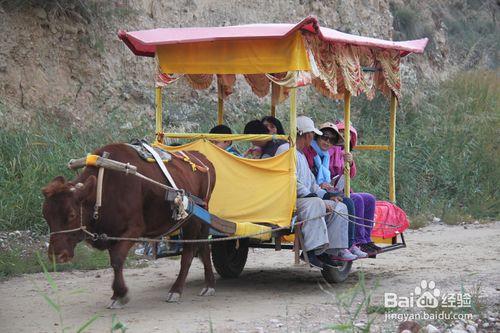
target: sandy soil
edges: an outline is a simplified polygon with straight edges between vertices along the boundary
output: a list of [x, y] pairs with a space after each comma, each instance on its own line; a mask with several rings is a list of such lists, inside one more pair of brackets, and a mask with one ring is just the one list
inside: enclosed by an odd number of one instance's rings
[[[320, 285], [324, 283], [319, 272], [293, 266], [293, 253], [289, 251], [278, 251], [258, 249], [250, 251], [248, 264], [240, 278], [233, 280], [217, 279], [217, 295], [212, 297], [200, 297], [196, 295], [203, 288], [203, 271], [200, 261], [194, 261], [181, 304], [164, 303], [164, 298], [178, 271], [179, 260], [160, 259], [143, 269], [130, 269], [126, 271], [126, 278], [130, 291], [131, 300], [126, 308], [118, 310], [104, 309], [111, 295], [110, 285], [112, 278], [112, 270], [66, 272], [54, 275], [62, 294], [62, 309], [65, 326], [77, 327], [97, 312], [101, 317], [90, 327], [89, 332], [109, 332], [113, 313], [130, 328], [127, 332], [208, 332], [211, 323], [215, 332], [306, 332], [317, 331], [329, 324], [339, 321], [342, 314], [333, 296], [321, 290]], [[500, 262], [497, 257], [500, 252], [500, 221], [492, 224], [459, 226], [433, 225], [420, 230], [406, 232], [408, 248], [380, 255], [377, 259], [359, 260], [353, 267], [353, 271], [347, 281], [342, 284], [325, 287], [331, 294], [338, 294], [355, 285], [358, 280], [357, 271], [364, 271], [368, 286], [372, 286], [378, 281], [373, 303], [383, 304], [383, 292], [396, 292], [406, 297], [423, 279], [434, 280], [441, 290], [459, 292], [462, 284], [467, 287], [479, 284], [488, 304], [498, 310], [500, 303]], [[34, 288], [34, 282], [46, 291], [50, 289], [41, 273], [11, 279], [0, 284], [0, 332], [60, 332], [58, 317]], [[80, 293], [70, 293], [81, 288]]]

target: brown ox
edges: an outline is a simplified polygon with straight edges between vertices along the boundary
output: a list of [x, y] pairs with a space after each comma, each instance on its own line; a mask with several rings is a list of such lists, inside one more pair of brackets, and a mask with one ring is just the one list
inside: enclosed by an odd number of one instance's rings
[[[81, 174], [72, 181], [68, 182], [61, 176], [54, 178], [42, 191], [45, 197], [43, 205], [43, 216], [49, 225], [50, 231], [54, 232], [79, 228], [81, 223], [92, 233], [104, 233], [109, 236], [134, 238], [141, 237], [156, 237], [168, 231], [175, 223], [170, 205], [164, 200], [165, 190], [156, 185], [144, 181], [139, 178], [116, 171], [106, 170], [103, 178], [102, 203], [97, 221], [93, 219], [93, 212], [96, 199], [97, 176], [97, 167], [86, 167]], [[128, 300], [127, 291], [122, 272], [124, 262], [131, 247], [134, 243], [130, 241], [91, 240], [87, 238], [82, 230], [72, 232], [52, 234], [50, 238], [49, 257], [54, 258], [59, 264], [73, 259], [75, 246], [84, 239], [97, 249], [109, 251], [110, 260], [114, 273], [112, 301], [108, 308], [122, 307]], [[194, 162], [199, 161], [209, 167], [208, 173], [193, 171], [190, 164], [175, 157], [166, 165], [178, 187], [208, 202], [215, 183], [215, 174], [213, 166], [200, 152], [188, 152]], [[209, 247], [206, 242], [200, 245], [186, 244], [183, 247], [180, 272], [166, 297], [168, 302], [179, 301], [193, 257], [198, 249], [200, 258], [204, 265], [206, 286], [199, 295], [213, 295], [215, 282], [211, 264]], [[132, 148], [122, 144], [110, 144], [95, 151], [94, 154], [101, 156], [103, 152], [108, 152], [110, 159], [137, 166], [138, 172], [161, 183], [165, 183], [165, 177], [157, 165], [143, 161]], [[205, 225], [192, 219], [182, 226], [183, 239], [194, 239], [207, 238], [209, 228]]]

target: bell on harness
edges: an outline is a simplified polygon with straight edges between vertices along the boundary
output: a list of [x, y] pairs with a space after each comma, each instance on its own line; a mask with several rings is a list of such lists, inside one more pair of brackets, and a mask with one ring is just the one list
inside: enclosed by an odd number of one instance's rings
[[173, 215], [172, 217], [176, 220], [181, 220], [186, 218], [190, 215], [187, 212], [188, 207], [189, 203], [189, 200], [187, 196], [180, 192], [178, 192], [178, 193], [172, 204], [173, 208]]

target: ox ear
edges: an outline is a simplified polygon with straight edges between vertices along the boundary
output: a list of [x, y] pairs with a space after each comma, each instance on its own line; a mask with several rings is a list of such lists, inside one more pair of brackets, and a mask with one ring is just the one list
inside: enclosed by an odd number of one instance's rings
[[84, 183], [78, 183], [75, 185], [75, 189], [74, 191], [76, 200], [80, 202], [87, 201], [85, 200], [89, 200], [94, 196], [95, 196], [96, 187], [96, 183], [97, 181], [95, 176], [91, 175], [86, 179]]
[[43, 194], [45, 198], [47, 198], [53, 195], [60, 187], [66, 183], [66, 179], [62, 176], [57, 176], [46, 186], [42, 189], [42, 194]]

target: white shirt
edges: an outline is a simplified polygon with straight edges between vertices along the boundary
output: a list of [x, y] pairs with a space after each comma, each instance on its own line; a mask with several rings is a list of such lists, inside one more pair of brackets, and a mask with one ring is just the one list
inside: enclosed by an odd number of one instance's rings
[[[317, 185], [316, 180], [314, 175], [310, 169], [306, 158], [304, 154], [297, 150], [296, 168], [297, 184], [297, 197], [304, 197], [311, 193], [315, 193], [318, 197], [323, 198], [326, 192]], [[276, 152], [276, 155], [282, 154], [290, 148], [289, 143], [284, 143], [283, 145], [279, 146]]]

